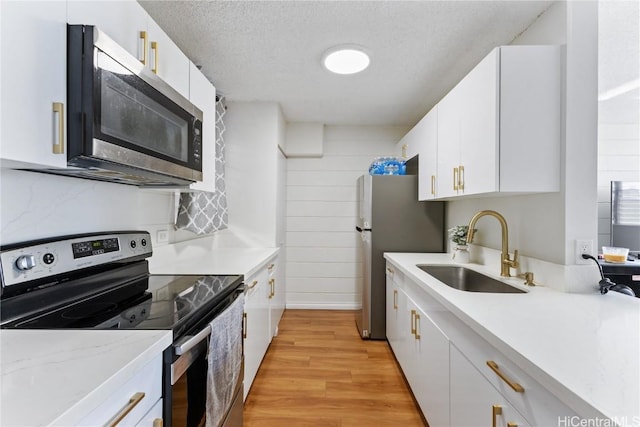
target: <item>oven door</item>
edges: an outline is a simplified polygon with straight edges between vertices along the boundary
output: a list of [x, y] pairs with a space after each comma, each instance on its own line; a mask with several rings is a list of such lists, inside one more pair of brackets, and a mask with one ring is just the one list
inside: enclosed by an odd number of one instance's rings
[[142, 66], [140, 62], [96, 28], [91, 26], [73, 25], [69, 27], [68, 47], [69, 164], [85, 167], [87, 162], [109, 162], [195, 181], [202, 180], [202, 112], [160, 78]]
[[[208, 358], [212, 328], [216, 328], [216, 319], [240, 298], [244, 298], [242, 286], [221, 304], [210, 312], [213, 316], [197, 333], [191, 334], [179, 340], [171, 347], [165, 350], [164, 358], [165, 362], [163, 371], [164, 403], [163, 417], [165, 427], [196, 427], [200, 426], [217, 427], [241, 427], [242, 422], [244, 355], [241, 347], [239, 370], [235, 373], [236, 381], [232, 385], [222, 381], [212, 381], [208, 373], [210, 365]], [[231, 390], [231, 398], [221, 407], [207, 408], [207, 394], [211, 392], [210, 387]], [[217, 357], [212, 363], [224, 363], [224, 358]], [[242, 344], [242, 329], [236, 338]], [[238, 324], [243, 325], [241, 313], [237, 320]], [[211, 419], [222, 420], [214, 424]]]

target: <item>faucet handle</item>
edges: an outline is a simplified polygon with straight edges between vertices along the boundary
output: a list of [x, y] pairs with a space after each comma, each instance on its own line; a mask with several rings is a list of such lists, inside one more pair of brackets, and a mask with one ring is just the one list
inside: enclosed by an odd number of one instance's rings
[[518, 250], [515, 250], [514, 253], [513, 260], [511, 260], [509, 255], [508, 252], [505, 256], [504, 263], [508, 265], [509, 267], [513, 268], [517, 268], [519, 267], [518, 256]]

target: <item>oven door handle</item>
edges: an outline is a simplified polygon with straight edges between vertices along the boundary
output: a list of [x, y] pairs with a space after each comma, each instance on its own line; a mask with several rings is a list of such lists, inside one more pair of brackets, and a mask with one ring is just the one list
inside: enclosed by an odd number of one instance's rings
[[197, 345], [205, 339], [210, 335], [212, 330], [210, 325], [208, 325], [195, 335], [184, 338], [174, 345], [175, 354], [179, 356], [184, 354]]

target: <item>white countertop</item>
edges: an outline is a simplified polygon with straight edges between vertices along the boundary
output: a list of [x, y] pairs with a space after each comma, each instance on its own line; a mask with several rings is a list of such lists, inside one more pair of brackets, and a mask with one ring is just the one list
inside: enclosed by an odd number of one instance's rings
[[[565, 293], [542, 287], [525, 287], [521, 278], [513, 278], [504, 280], [529, 292], [525, 294], [497, 294], [466, 292], [451, 288], [419, 269], [415, 264], [452, 264], [450, 254], [386, 253], [384, 257], [393, 262], [410, 278], [419, 284], [433, 297], [482, 337], [510, 358], [568, 406], [582, 416], [598, 416], [620, 420], [625, 419], [631, 425], [640, 425], [640, 299], [613, 292], [601, 296], [596, 290], [590, 294]], [[464, 264], [470, 268], [499, 279], [499, 265], [492, 268], [476, 264]]]
[[0, 360], [1, 388], [0, 426], [70, 426], [75, 424], [130, 379], [134, 373], [149, 362], [172, 343], [171, 331], [85, 330], [0, 330]]
[[149, 269], [152, 274], [195, 274], [228, 275], [243, 274], [247, 277], [253, 274], [270, 259], [279, 252], [279, 248], [212, 248], [210, 240], [205, 238], [182, 243], [155, 248], [153, 255], [149, 260]]

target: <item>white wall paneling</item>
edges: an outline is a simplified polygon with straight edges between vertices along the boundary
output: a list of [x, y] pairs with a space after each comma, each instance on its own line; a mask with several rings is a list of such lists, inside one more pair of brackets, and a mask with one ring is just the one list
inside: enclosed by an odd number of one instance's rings
[[395, 143], [408, 131], [407, 127], [392, 127], [324, 126], [323, 156], [319, 158], [288, 158], [287, 164], [287, 308], [349, 309], [358, 308], [360, 303], [362, 282], [362, 260], [359, 242], [355, 230], [357, 207], [356, 178], [368, 172], [369, 166], [375, 157], [392, 155]]

